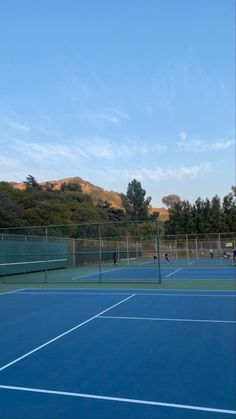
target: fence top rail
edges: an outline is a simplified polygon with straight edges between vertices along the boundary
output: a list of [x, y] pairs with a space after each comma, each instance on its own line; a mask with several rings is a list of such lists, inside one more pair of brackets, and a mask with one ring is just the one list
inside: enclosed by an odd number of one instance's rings
[[65, 227], [69, 227], [93, 225], [104, 225], [109, 224], [113, 225], [116, 224], [120, 225], [125, 224], [135, 224], [145, 223], [158, 224], [158, 220], [155, 220], [145, 219], [143, 220], [137, 220], [117, 221], [105, 221], [101, 222], [97, 221], [98, 222], [93, 222], [66, 224], [45, 225], [25, 226], [5, 227], [0, 228], [0, 232], [2, 230], [11, 230], [24, 229], [43, 228], [50, 228]]
[[52, 240], [61, 241], [68, 241], [74, 239], [70, 237], [53, 236], [37, 235], [15, 234], [13, 234], [1, 233], [0, 231], [0, 240], [3, 240], [3, 238], [8, 238], [14, 240], [14, 239], [18, 239], [20, 238], [24, 240], [27, 239], [41, 239], [45, 240], [46, 237], [48, 241]]

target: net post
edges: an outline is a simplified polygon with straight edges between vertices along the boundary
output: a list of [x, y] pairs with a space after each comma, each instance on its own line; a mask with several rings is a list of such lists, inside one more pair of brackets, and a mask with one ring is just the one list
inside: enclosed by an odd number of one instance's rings
[[158, 221], [156, 221], [156, 248], [157, 254], [158, 270], [158, 279], [157, 277], [158, 281], [157, 281], [160, 285], [162, 282], [161, 274], [160, 259], [160, 243], [159, 230]]

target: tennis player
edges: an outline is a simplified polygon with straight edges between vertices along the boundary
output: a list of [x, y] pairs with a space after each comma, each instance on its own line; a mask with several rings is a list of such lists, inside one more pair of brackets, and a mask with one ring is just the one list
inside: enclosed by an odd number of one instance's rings
[[171, 262], [169, 260], [168, 254], [166, 251], [164, 255], [166, 262], [167, 260], [167, 263]]
[[117, 255], [115, 250], [113, 253], [113, 262], [114, 266], [117, 265]]
[[234, 248], [233, 253], [233, 263], [236, 264], [236, 248]]

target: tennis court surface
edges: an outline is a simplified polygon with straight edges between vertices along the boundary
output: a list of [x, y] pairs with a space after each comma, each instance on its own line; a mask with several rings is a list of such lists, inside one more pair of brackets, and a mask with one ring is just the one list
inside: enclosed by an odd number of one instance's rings
[[236, 416], [236, 291], [117, 289], [57, 289], [29, 288], [0, 294], [0, 313], [2, 321], [0, 327], [0, 419], [93, 419], [206, 418], [228, 418]]

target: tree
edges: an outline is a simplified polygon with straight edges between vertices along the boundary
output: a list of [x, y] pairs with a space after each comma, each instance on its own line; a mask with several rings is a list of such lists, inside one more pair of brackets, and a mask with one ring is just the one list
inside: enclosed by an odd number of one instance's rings
[[169, 219], [165, 224], [165, 234], [185, 234], [189, 233], [196, 234], [214, 233], [221, 232], [230, 232], [234, 231], [236, 223], [236, 203], [232, 193], [230, 193], [224, 197], [222, 204], [220, 198], [216, 195], [210, 201], [207, 197], [204, 201], [199, 197], [192, 206], [188, 201], [182, 201], [174, 205], [169, 211]]
[[235, 198], [236, 196], [236, 186], [232, 186], [231, 189], [234, 196]]
[[109, 202], [105, 200], [106, 201], [104, 201], [100, 199], [97, 202], [96, 207], [98, 210], [101, 218], [105, 220], [112, 221], [119, 221], [124, 220], [125, 216], [123, 209], [119, 208], [113, 208]]
[[82, 193], [82, 189], [80, 184], [78, 183], [63, 183], [61, 186], [61, 191], [77, 192]]
[[179, 203], [181, 200], [179, 196], [174, 194], [172, 194], [170, 195], [165, 196], [162, 198], [162, 202], [169, 208], [172, 208], [175, 204]]
[[149, 218], [148, 214], [148, 210], [151, 199], [151, 197], [145, 198], [146, 192], [142, 187], [140, 182], [134, 179], [128, 184], [127, 194], [121, 194], [122, 203], [126, 213], [128, 217], [132, 220], [144, 220]]
[[26, 179], [27, 180], [23, 182], [27, 190], [32, 189], [37, 190], [41, 190], [41, 187], [34, 177], [35, 176], [29, 175], [28, 175]]
[[231, 232], [235, 230], [236, 222], [236, 202], [234, 197], [232, 193], [227, 194], [223, 199], [222, 207], [223, 213], [222, 212], [223, 224], [223, 231], [227, 231]]
[[182, 213], [183, 207], [182, 202], [178, 202], [174, 207], [170, 208], [169, 213], [169, 218], [165, 223], [165, 233], [168, 234], [174, 235], [176, 234], [180, 234], [183, 232], [182, 229]]
[[221, 203], [220, 198], [216, 195], [212, 198], [211, 202], [211, 206], [210, 217], [212, 229], [215, 232], [221, 232], [222, 230], [222, 218]]
[[158, 220], [159, 216], [160, 216], [160, 212], [156, 211], [153, 211], [155, 212], [151, 212], [153, 213], [149, 216], [150, 220], [154, 221]]
[[50, 182], [46, 182], [46, 183], [41, 186], [43, 187], [41, 187], [43, 191], [51, 192], [56, 190], [55, 189], [54, 185]]

